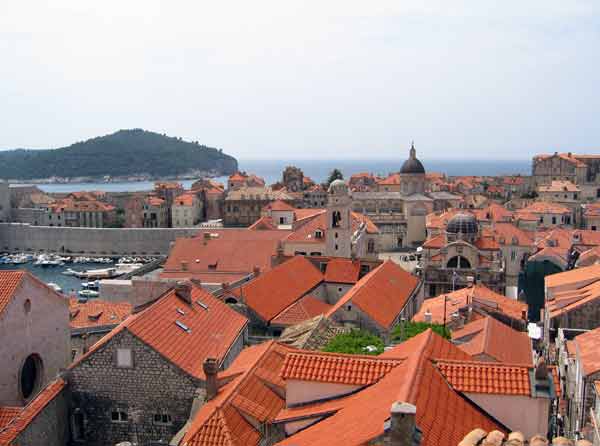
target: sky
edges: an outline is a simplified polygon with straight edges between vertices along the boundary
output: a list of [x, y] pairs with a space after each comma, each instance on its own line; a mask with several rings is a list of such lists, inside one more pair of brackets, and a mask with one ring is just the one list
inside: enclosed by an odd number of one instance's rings
[[54, 148], [126, 128], [143, 128], [217, 147], [240, 159], [404, 159], [413, 140], [421, 159], [526, 159], [537, 153], [564, 151], [600, 154], [600, 2], [570, 0], [486, 1], [356, 1], [352, 0], [252, 1], [66, 0], [0, 1], [0, 148]]

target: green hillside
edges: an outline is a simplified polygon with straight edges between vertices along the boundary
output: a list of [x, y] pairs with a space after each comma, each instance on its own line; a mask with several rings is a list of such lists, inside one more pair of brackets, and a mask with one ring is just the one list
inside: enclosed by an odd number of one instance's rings
[[175, 137], [171, 137], [139, 129], [119, 131], [110, 135], [99, 137], [76, 143], [64, 148], [41, 150], [18, 149], [14, 150], [0, 151], [0, 178], [26, 180], [50, 178], [54, 176], [68, 178], [78, 177], [129, 176], [143, 174], [148, 174], [154, 177], [165, 177], [185, 174], [195, 170], [212, 171], [226, 176], [237, 170], [237, 160], [217, 149], [201, 145], [196, 142], [187, 142]]

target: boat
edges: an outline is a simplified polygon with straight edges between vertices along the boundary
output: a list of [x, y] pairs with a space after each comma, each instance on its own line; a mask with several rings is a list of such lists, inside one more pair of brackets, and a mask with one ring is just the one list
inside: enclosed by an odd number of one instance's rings
[[61, 272], [61, 274], [68, 276], [75, 276], [80, 272], [75, 270], [74, 270], [71, 268], [67, 268], [66, 270]]
[[93, 281], [84, 282], [80, 285], [83, 289], [96, 290], [98, 290], [100, 285], [99, 281], [97, 280]]
[[62, 289], [58, 284], [51, 282], [46, 284], [55, 291], [59, 293], [62, 293]]
[[86, 289], [84, 289], [79, 291], [79, 296], [87, 298], [94, 298], [99, 296], [99, 292], [97, 291]]
[[84, 279], [98, 279], [111, 278], [117, 275], [119, 275], [116, 268], [103, 268], [105, 269], [86, 270], [75, 274], [76, 277]]

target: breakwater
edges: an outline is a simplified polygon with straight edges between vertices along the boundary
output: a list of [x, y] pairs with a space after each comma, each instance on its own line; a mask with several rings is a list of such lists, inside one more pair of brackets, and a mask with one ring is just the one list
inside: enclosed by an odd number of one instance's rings
[[189, 237], [198, 232], [198, 228], [126, 228], [122, 229], [108, 228], [98, 228], [33, 226], [28, 224], [12, 223], [0, 223], [0, 251], [13, 252], [35, 252], [40, 251], [67, 254], [93, 256], [148, 255], [168, 255], [171, 244], [176, 238]]

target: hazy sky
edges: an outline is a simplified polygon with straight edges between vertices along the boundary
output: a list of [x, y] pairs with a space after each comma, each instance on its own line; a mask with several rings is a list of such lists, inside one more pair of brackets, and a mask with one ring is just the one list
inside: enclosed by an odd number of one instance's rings
[[413, 138], [421, 158], [529, 158], [533, 153], [558, 150], [600, 153], [600, 1], [561, 0], [525, 1], [355, 1], [351, 0], [289, 1], [230, 1], [83, 0], [0, 1], [0, 148], [55, 147], [125, 128], [141, 127], [218, 147], [239, 158], [405, 158]]

